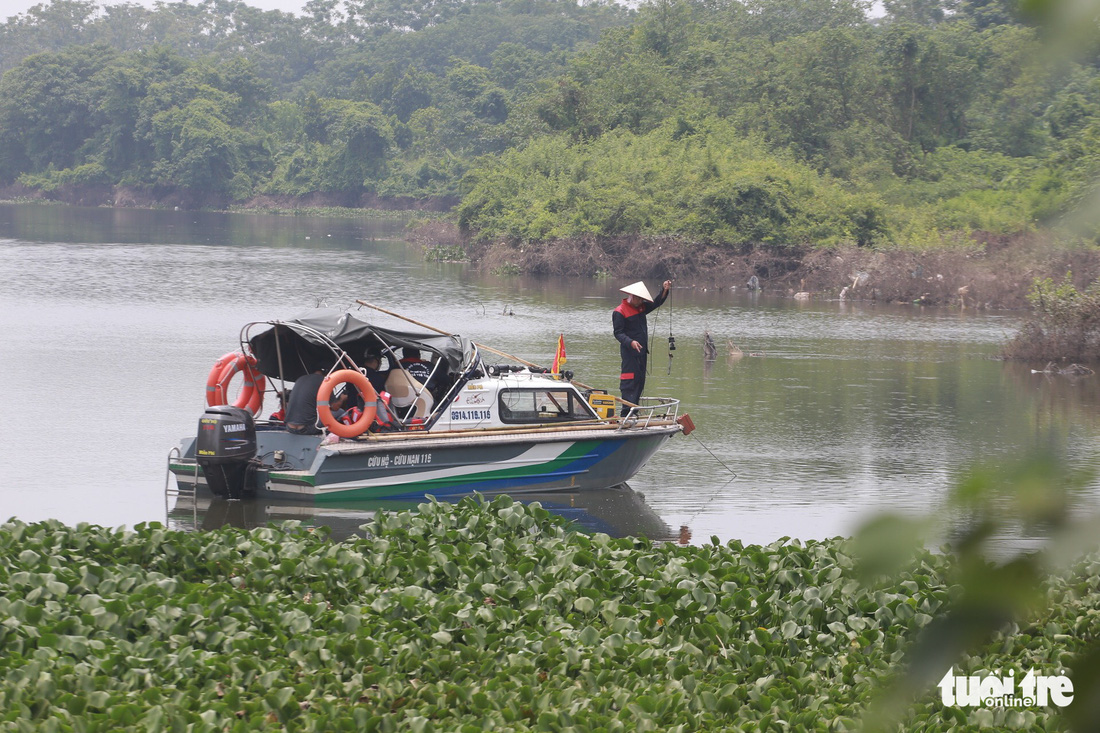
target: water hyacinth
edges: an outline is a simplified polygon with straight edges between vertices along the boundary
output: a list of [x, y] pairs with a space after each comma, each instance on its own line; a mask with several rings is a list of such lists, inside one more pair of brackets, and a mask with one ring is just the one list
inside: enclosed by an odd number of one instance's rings
[[[858, 574], [850, 540], [784, 541], [764, 547], [731, 543], [689, 547], [577, 533], [541, 507], [502, 499], [423, 504], [417, 513], [379, 514], [364, 537], [337, 543], [293, 523], [248, 531], [229, 528], [194, 534], [170, 531], [152, 522], [128, 531], [11, 521], [0, 528], [0, 730], [332, 730], [427, 731], [538, 730], [554, 731], [852, 730], [896, 673], [913, 641], [956, 597], [946, 556], [917, 550], [902, 573], [869, 583]], [[976, 653], [957, 661], [958, 674], [1033, 667], [1058, 673], [1096, 631], [1098, 563], [1089, 560], [1046, 585], [1052, 611], [1025, 629], [1008, 627]], [[988, 724], [1003, 728], [1064, 728], [1061, 708], [993, 709], [946, 708], [933, 688], [921, 691], [898, 720], [901, 727], [934, 730]]]

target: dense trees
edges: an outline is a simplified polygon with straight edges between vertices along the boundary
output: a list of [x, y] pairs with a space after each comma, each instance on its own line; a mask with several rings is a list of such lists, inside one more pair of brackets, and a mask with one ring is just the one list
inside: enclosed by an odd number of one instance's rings
[[544, 80], [560, 72], [576, 44], [597, 41], [601, 29], [628, 21], [631, 12], [614, 4], [582, 6], [557, 0], [453, 2], [309, 0], [302, 17], [254, 9], [237, 0], [161, 3], [152, 11], [130, 3], [104, 8], [89, 0], [54, 0], [8, 20], [0, 29], [0, 185], [14, 181], [47, 188], [70, 183], [176, 186], [232, 200], [263, 192], [302, 194], [316, 191], [347, 194], [349, 202], [360, 192], [418, 196], [455, 194], [462, 174], [478, 155], [499, 151], [518, 139], [517, 124], [509, 124], [512, 109]]
[[681, 117], [641, 136], [622, 129], [579, 144], [563, 136], [543, 137], [520, 150], [510, 151], [470, 176], [471, 189], [457, 210], [461, 226], [534, 240], [595, 234], [674, 234], [690, 240], [746, 241], [777, 245], [854, 241], [869, 245], [882, 235], [880, 205], [873, 196], [857, 197], [790, 157], [773, 155], [761, 140], [744, 140], [732, 124], [713, 118], [687, 120]]
[[1100, 167], [1100, 65], [1090, 45], [1073, 59], [1051, 57], [1036, 30], [1016, 19], [1011, 0], [890, 0], [882, 18], [870, 18], [865, 0], [650, 0], [633, 11], [615, 3], [536, 0], [307, 0], [301, 16], [255, 9], [240, 0], [159, 3], [153, 10], [128, 3], [104, 8], [89, 0], [52, 0], [0, 25], [0, 185], [15, 182], [46, 188], [78, 183], [187, 189], [226, 202], [262, 193], [409, 196], [463, 196], [459, 220], [484, 235], [538, 239], [585, 234], [673, 234], [694, 241], [791, 244], [837, 242], [930, 244], [978, 229], [1005, 234], [1059, 221], [1088, 195]]

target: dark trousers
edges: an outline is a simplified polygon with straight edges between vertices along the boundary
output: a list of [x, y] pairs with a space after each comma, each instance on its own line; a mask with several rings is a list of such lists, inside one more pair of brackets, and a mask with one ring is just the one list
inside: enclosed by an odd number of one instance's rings
[[[622, 347], [621, 352], [621, 364], [620, 387], [622, 399], [638, 405], [645, 385], [647, 352], [643, 349], [641, 353], [636, 352], [628, 347]], [[626, 405], [621, 405], [621, 415], [625, 416], [629, 411], [630, 407]]]

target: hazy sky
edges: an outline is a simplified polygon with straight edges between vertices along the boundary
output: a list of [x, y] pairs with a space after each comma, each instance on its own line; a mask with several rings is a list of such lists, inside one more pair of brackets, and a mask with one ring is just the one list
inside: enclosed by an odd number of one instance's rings
[[[308, 0], [245, 0], [246, 5], [267, 10], [280, 10], [287, 12], [300, 13], [302, 7]], [[0, 21], [6, 20], [12, 16], [17, 15], [38, 4], [48, 4], [48, 0], [0, 0]], [[125, 0], [97, 0], [98, 6], [122, 4]], [[153, 7], [155, 0], [129, 0], [148, 7]], [[197, 4], [195, 1], [190, 4]]]
[[[265, 10], [278, 10], [300, 14], [301, 9], [308, 0], [245, 0], [245, 4]], [[0, 0], [0, 22], [21, 13], [38, 4], [48, 4], [48, 0]], [[97, 0], [98, 6], [121, 4], [127, 0]], [[877, 2], [871, 13], [872, 17], [882, 16], [881, 3]], [[152, 8], [156, 0], [128, 0]], [[191, 4], [196, 4], [199, 0], [191, 0]]]

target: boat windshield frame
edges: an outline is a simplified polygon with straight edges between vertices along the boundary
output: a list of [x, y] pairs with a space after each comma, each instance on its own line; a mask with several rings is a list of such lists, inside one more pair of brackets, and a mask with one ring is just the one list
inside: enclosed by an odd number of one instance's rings
[[[284, 327], [297, 334], [307, 341], [328, 349], [332, 356], [332, 365], [326, 371], [326, 377], [343, 368], [363, 372], [363, 367], [339, 344], [323, 331], [297, 321], [275, 320], [247, 322], [241, 329], [239, 339], [241, 352], [255, 356], [251, 341], [266, 330], [254, 334], [256, 327], [269, 327], [273, 330]], [[404, 338], [400, 340], [408, 343], [391, 343], [382, 335], [387, 333], [385, 329], [371, 328], [371, 336], [380, 344], [380, 350], [386, 357], [391, 369], [407, 370], [397, 357], [394, 349], [403, 349], [411, 344], [423, 352], [429, 352], [435, 357], [428, 383], [435, 377], [443, 364], [448, 361], [446, 354], [427, 344]], [[425, 429], [437, 421], [445, 405], [451, 401], [468, 379], [470, 374], [480, 362], [480, 353], [476, 344], [469, 342], [468, 358], [463, 359], [462, 368], [456, 375], [454, 384], [449, 387], [424, 421]], [[278, 394], [285, 394], [288, 381], [295, 382], [285, 378], [286, 372], [280, 339], [277, 335], [273, 338], [277, 356], [278, 374], [266, 374], [279, 382]], [[427, 388], [427, 382], [415, 395], [417, 399]], [[424, 334], [426, 338], [438, 338], [431, 334]]]
[[[276, 320], [251, 322], [242, 327], [240, 334], [240, 344], [242, 353], [252, 354], [249, 332], [254, 326], [271, 326], [274, 330], [281, 326], [310, 335], [334, 354], [333, 365], [326, 373], [327, 376], [342, 368], [358, 370], [361, 368], [347, 352], [323, 333], [311, 327], [298, 323]], [[279, 363], [279, 375], [267, 375], [279, 379], [282, 388], [285, 381], [283, 377], [284, 372], [281, 353], [278, 357]], [[278, 338], [275, 338], [276, 350], [281, 351]], [[346, 360], [346, 366], [340, 365]]]

